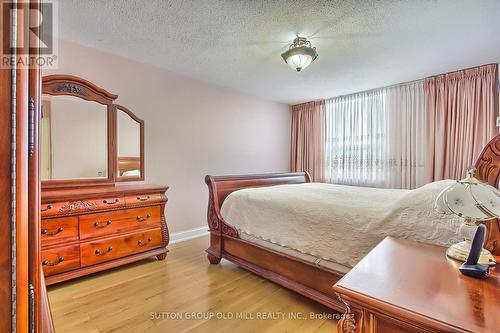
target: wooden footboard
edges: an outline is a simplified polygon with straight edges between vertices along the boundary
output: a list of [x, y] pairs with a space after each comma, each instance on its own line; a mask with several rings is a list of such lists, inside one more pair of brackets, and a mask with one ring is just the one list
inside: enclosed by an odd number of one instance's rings
[[287, 184], [295, 184], [312, 182], [308, 172], [302, 172], [300, 173], [277, 173], [244, 175], [220, 176], [206, 176], [205, 181], [209, 190], [209, 197], [207, 217], [209, 229], [211, 234], [211, 246], [207, 251], [210, 262], [215, 264], [221, 261], [223, 247], [222, 236], [238, 238], [238, 234], [235, 229], [224, 221], [220, 213], [220, 210], [224, 201], [229, 194], [240, 189]]
[[226, 197], [232, 192], [245, 188], [290, 184], [309, 183], [311, 179], [308, 173], [283, 173], [231, 176], [206, 176], [205, 181], [209, 189], [209, 199], [207, 216], [210, 233], [210, 246], [207, 250], [209, 263], [216, 264], [224, 258], [254, 273], [303, 295], [321, 303], [337, 311], [344, 311], [344, 305], [339, 300], [331, 287], [342, 277], [342, 273], [320, 267], [306, 261], [275, 251], [271, 250], [250, 242], [240, 239], [235, 228], [225, 222], [220, 213], [221, 207]]

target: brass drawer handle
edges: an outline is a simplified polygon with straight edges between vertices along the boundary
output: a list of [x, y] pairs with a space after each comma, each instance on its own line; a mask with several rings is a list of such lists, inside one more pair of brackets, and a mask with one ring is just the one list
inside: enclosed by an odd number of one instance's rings
[[107, 201], [105, 198], [103, 201], [104, 204], [112, 205], [115, 204], [119, 202], [119, 199], [116, 199], [112, 201]]
[[147, 215], [143, 217], [141, 216], [137, 216], [136, 218], [138, 222], [143, 222], [149, 219], [151, 216], [152, 215], [148, 214]]
[[139, 201], [146, 201], [150, 199], [150, 196], [146, 196], [144, 197], [138, 196], [137, 199]]
[[100, 228], [98, 229], [104, 228], [112, 224], [112, 222], [113, 221], [110, 220], [106, 221], [106, 223], [96, 222], [94, 224], [95, 228]]
[[107, 250], [108, 251], [102, 252], [100, 251], [102, 250], [97, 249], [96, 251], [95, 249], [95, 254], [100, 256], [104, 256], [105, 255], [113, 250], [112, 246], [109, 246]]
[[55, 266], [64, 261], [65, 259], [64, 257], [60, 257], [59, 256], [58, 261], [54, 262], [50, 262], [47, 260], [43, 261], [42, 264], [44, 266]]
[[47, 208], [41, 208], [41, 212], [44, 212], [49, 210], [53, 208], [54, 207], [50, 204], [49, 204], [45, 207]]
[[136, 243], [138, 243], [138, 246], [142, 247], [146, 245], [152, 241], [152, 238], [151, 237], [147, 239], [147, 242], [142, 241], [144, 240], [140, 240]]
[[46, 229], [42, 229], [41, 232], [42, 235], [50, 236], [54, 236], [58, 234], [63, 231], [64, 231], [64, 228], [60, 227], [55, 231], [53, 232], [48, 232], [48, 230]]

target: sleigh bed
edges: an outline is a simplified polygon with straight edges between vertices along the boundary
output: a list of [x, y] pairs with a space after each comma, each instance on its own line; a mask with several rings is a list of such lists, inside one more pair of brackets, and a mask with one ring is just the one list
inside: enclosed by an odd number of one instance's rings
[[[230, 176], [207, 176], [205, 180], [209, 190], [208, 215], [208, 223], [210, 234], [210, 246], [207, 250], [209, 262], [213, 264], [219, 263], [222, 258], [226, 259], [256, 274], [321, 303], [337, 311], [344, 311], [344, 305], [336, 296], [331, 287], [349, 270], [349, 265], [343, 265], [327, 260], [315, 260], [314, 256], [289, 249], [259, 237], [254, 237], [242, 231], [244, 223], [240, 226], [233, 220], [238, 218], [237, 214], [230, 215], [230, 210], [225, 207], [225, 216], [232, 216], [232, 224], [224, 220], [222, 209], [223, 203], [232, 192], [245, 189], [248, 193], [239, 200], [245, 200], [245, 196], [251, 198], [252, 192], [246, 189], [261, 189], [267, 191], [266, 187], [274, 186], [272, 193], [278, 191], [280, 185], [301, 184], [312, 183], [304, 187], [314, 186], [308, 173], [284, 173]], [[500, 177], [500, 135], [492, 140], [483, 150], [475, 163], [476, 171], [476, 177], [497, 187]], [[483, 222], [488, 226], [488, 233], [485, 247], [495, 255], [500, 255], [500, 225], [498, 220]], [[349, 245], [357, 245], [356, 241]], [[296, 237], [302, 237], [298, 233]], [[241, 190], [238, 194], [245, 192]], [[298, 228], [293, 230], [303, 230]]]

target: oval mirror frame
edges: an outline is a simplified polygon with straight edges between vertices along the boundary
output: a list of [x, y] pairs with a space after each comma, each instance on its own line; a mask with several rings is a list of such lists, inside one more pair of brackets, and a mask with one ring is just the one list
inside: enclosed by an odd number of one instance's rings
[[[42, 181], [42, 189], [50, 189], [106, 185], [112, 185], [117, 182], [130, 181], [140, 181], [144, 180], [144, 121], [136, 116], [134, 113], [125, 107], [113, 103], [119, 97], [82, 78], [70, 75], [57, 74], [42, 77], [42, 94], [53, 95], [51, 96], [65, 95], [77, 97], [89, 101], [99, 102], [107, 107], [107, 156], [108, 160], [107, 173], [107, 178], [58, 179]], [[118, 154], [117, 143], [118, 136], [117, 129], [117, 112], [125, 112], [134, 120], [140, 124], [140, 176], [122, 177], [118, 177], [117, 154]]]

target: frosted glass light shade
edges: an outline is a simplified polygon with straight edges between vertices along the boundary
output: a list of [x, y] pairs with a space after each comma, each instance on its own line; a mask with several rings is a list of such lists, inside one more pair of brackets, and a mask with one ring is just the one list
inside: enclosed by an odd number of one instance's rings
[[312, 56], [311, 56], [307, 54], [297, 54], [289, 57], [286, 61], [289, 66], [293, 69], [299, 71], [300, 71], [310, 65], [312, 61]]
[[307, 67], [317, 58], [318, 54], [316, 50], [306, 38], [300, 37], [294, 38], [293, 45], [290, 45], [289, 49], [283, 53], [281, 55], [283, 59], [290, 67], [298, 72]]

